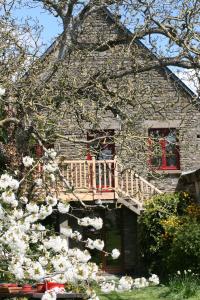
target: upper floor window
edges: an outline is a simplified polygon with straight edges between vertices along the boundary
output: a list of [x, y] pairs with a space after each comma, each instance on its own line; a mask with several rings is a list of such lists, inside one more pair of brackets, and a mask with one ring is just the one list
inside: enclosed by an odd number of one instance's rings
[[150, 140], [149, 138], [150, 150], [150, 157], [149, 161], [151, 166], [156, 169], [161, 170], [179, 170], [180, 168], [180, 156], [179, 152], [178, 135], [178, 131], [174, 128], [153, 128], [149, 129], [149, 134]]
[[111, 130], [95, 131], [91, 131], [87, 134], [87, 138], [88, 140], [92, 140], [93, 141], [89, 144], [88, 149], [87, 159], [91, 159], [92, 156], [95, 156], [97, 160], [112, 160], [114, 159], [115, 151], [114, 134], [114, 130], [109, 129]]

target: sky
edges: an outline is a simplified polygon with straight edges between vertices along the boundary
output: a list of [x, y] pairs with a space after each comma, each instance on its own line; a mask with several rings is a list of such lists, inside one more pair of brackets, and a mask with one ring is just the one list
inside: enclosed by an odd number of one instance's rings
[[32, 18], [37, 20], [37, 24], [42, 26], [43, 28], [41, 39], [42, 40], [43, 40], [48, 47], [53, 41], [58, 34], [62, 32], [62, 27], [60, 24], [59, 20], [51, 14], [47, 12], [45, 12], [40, 6], [33, 8], [28, 8], [22, 7], [18, 9], [15, 9], [14, 14], [19, 20], [22, 20], [28, 17], [28, 18]]

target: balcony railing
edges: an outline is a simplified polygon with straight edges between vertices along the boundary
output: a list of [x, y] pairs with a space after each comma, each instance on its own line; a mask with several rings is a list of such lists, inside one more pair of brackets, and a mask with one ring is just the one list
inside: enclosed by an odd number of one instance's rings
[[65, 186], [60, 186], [60, 192], [70, 198], [70, 191], [73, 191], [73, 194], [81, 195], [82, 200], [105, 199], [117, 199], [123, 203], [128, 201], [128, 202], [133, 204], [142, 209], [143, 203], [154, 195], [162, 192], [149, 182], [130, 169], [124, 169], [123, 166], [118, 163], [117, 159], [111, 160], [97, 160], [94, 158], [91, 160], [66, 160], [62, 161], [61, 166], [62, 173], [71, 188], [67, 191]]

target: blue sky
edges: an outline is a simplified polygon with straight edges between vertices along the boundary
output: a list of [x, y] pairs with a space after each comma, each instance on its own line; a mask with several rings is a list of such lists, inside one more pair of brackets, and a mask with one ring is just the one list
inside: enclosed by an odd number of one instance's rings
[[50, 45], [56, 36], [62, 31], [62, 27], [59, 23], [59, 19], [55, 17], [51, 14], [45, 11], [40, 7], [39, 6], [34, 8], [30, 8], [20, 7], [20, 9], [15, 9], [14, 14], [19, 20], [24, 20], [27, 18], [32, 18], [37, 20], [38, 24], [39, 25], [43, 26], [43, 29], [41, 39], [48, 45]]

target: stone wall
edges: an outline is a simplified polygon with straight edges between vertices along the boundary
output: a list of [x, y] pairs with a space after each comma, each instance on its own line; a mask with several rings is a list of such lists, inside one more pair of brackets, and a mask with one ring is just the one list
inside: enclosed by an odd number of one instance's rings
[[[124, 143], [123, 138], [116, 137], [115, 141], [117, 153], [126, 166], [130, 166], [134, 168], [137, 173], [145, 177], [163, 191], [175, 191], [181, 172], [194, 169], [200, 167], [200, 112], [192, 102], [191, 95], [185, 91], [182, 85], [171, 76], [169, 72], [164, 69], [160, 69], [142, 73], [138, 75], [129, 75], [119, 80], [112, 80], [109, 82], [111, 91], [117, 88], [120, 92], [119, 96], [124, 100], [124, 111], [129, 117], [129, 129], [127, 120], [124, 120], [118, 129], [119, 136], [124, 134], [126, 138]], [[84, 72], [92, 73], [98, 70], [112, 70], [113, 74], [121, 69], [128, 69], [132, 66], [134, 59], [143, 60], [153, 59], [147, 49], [138, 44], [132, 46], [131, 51], [127, 51], [127, 44], [125, 39], [130, 37], [121, 28], [117, 26], [104, 11], [100, 11], [90, 16], [84, 23], [80, 31], [80, 41], [86, 44], [106, 42], [116, 40], [120, 40], [124, 42], [104, 51], [95, 51], [87, 52], [84, 63], [84, 68], [89, 67]], [[148, 145], [147, 140], [149, 128], [171, 128], [176, 128], [179, 133], [180, 159], [180, 170], [166, 171], [159, 171], [152, 175], [151, 170], [148, 165]], [[87, 144], [82, 144], [78, 145], [68, 141], [57, 141], [57, 148], [62, 156], [66, 156], [67, 159], [84, 159], [87, 154]], [[110, 122], [104, 122], [106, 116], [104, 110], [98, 112], [99, 124], [94, 126], [91, 119], [86, 125], [80, 125], [86, 128], [77, 136], [86, 140], [87, 131], [90, 129], [102, 129], [111, 128]], [[78, 57], [75, 53], [73, 58], [75, 63], [76, 74], [78, 74], [77, 70], [81, 63]], [[105, 95], [105, 100], [103, 95], [97, 95], [104, 103], [111, 100], [110, 95]], [[92, 112], [91, 100], [87, 100], [84, 105], [87, 107], [87, 110]], [[72, 133], [74, 125], [75, 132], [78, 125], [74, 123], [70, 130]], [[118, 121], [114, 113], [109, 117]], [[118, 99], [112, 99], [117, 108]], [[129, 81], [129, 90], [126, 92], [126, 85]], [[99, 103], [96, 103], [94, 107], [96, 109]], [[133, 54], [138, 57], [133, 59]], [[139, 136], [139, 142], [135, 137]]]

